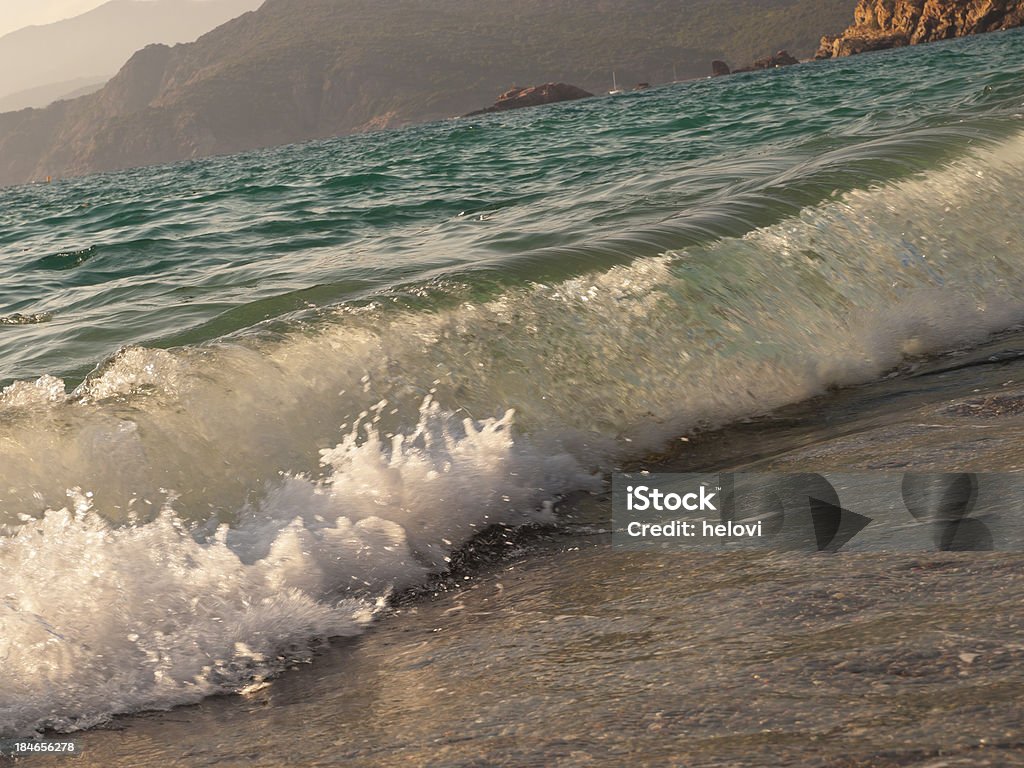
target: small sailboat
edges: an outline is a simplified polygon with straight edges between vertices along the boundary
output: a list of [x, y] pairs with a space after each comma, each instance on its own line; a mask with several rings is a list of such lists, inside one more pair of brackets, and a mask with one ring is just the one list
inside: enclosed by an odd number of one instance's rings
[[624, 91], [618, 87], [615, 73], [613, 70], [613, 88], [607, 93], [610, 95], [620, 95], [624, 93]]

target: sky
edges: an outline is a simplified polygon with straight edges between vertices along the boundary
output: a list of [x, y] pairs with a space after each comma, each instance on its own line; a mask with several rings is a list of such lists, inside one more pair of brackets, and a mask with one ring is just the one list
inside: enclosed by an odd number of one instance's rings
[[79, 15], [103, 4], [106, 0], [0, 0], [0, 36], [26, 26], [44, 24]]

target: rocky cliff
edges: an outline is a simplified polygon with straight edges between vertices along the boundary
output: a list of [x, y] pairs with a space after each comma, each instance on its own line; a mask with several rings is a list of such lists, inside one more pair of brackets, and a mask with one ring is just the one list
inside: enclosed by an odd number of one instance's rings
[[1024, 26], [1024, 0], [860, 0], [854, 12], [854, 24], [837, 36], [825, 36], [816, 55], [818, 59], [846, 56], [867, 51], [910, 45]]

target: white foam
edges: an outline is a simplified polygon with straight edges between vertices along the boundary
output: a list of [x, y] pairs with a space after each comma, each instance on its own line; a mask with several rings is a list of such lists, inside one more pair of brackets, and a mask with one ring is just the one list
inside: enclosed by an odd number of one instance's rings
[[286, 475], [259, 503], [244, 508], [235, 527], [219, 526], [209, 535], [182, 522], [169, 503], [149, 523], [117, 526], [104, 519], [87, 493], [72, 492], [70, 505], [27, 522], [13, 536], [0, 539], [0, 734], [23, 735], [44, 727], [66, 730], [91, 726], [116, 713], [188, 703], [212, 693], [246, 689], [293, 662], [306, 659], [320, 640], [359, 633], [391, 591], [420, 583], [472, 535], [492, 524], [551, 522], [550, 507], [541, 503], [553, 493], [596, 484], [567, 457], [541, 457], [511, 439], [512, 415], [478, 422], [449, 415], [427, 398], [415, 431], [384, 440], [372, 420], [360, 421], [339, 445], [322, 453], [328, 473], [322, 481]]
[[15, 409], [47, 408], [54, 404], [64, 402], [66, 398], [64, 382], [60, 379], [51, 375], [45, 375], [33, 382], [18, 381], [4, 388], [0, 393], [0, 408]]

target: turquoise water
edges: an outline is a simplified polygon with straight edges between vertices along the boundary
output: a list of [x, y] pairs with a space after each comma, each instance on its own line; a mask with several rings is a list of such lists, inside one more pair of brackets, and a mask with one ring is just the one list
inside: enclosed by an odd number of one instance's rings
[[752, 75], [666, 86], [646, 92], [309, 144], [0, 191], [0, 312], [47, 319], [40, 327], [6, 329], [0, 339], [0, 381], [54, 374], [75, 383], [122, 345], [171, 346], [204, 342], [299, 310], [431, 289], [444, 296], [446, 280], [466, 283], [487, 292], [535, 280], [554, 281], [754, 229], [781, 220], [834, 194], [934, 167], [974, 143], [1005, 137], [1018, 129], [1022, 73], [1013, 67], [1021, 34], [1011, 34]]
[[597, 489], [617, 463], [661, 449], [684, 434], [887, 374], [908, 357], [971, 345], [1024, 319], [1024, 65], [1024, 34], [1014, 32], [842, 60], [656, 88], [648, 91], [187, 163], [0, 190], [0, 510], [0, 576], [8, 585], [0, 610], [0, 733], [89, 726], [116, 712], [178, 704], [249, 685], [307, 653], [317, 638], [360, 632], [392, 590], [421, 583], [470, 537], [493, 523], [552, 522], [551, 503], [569, 491]]

